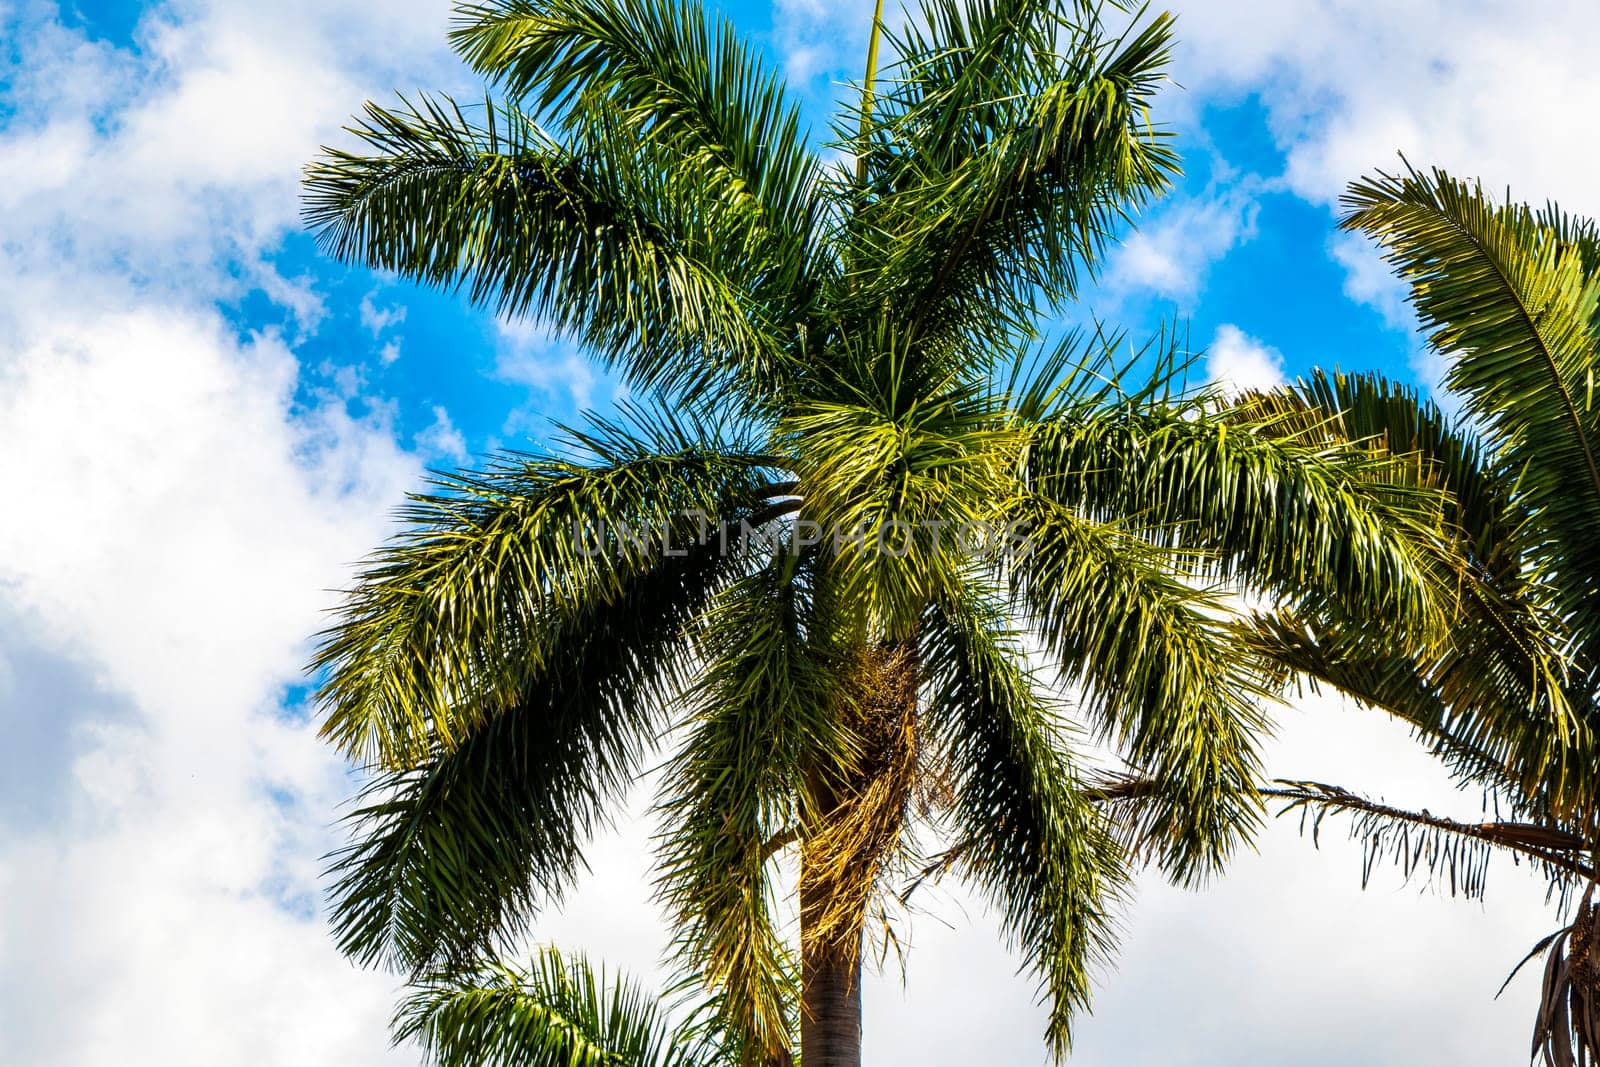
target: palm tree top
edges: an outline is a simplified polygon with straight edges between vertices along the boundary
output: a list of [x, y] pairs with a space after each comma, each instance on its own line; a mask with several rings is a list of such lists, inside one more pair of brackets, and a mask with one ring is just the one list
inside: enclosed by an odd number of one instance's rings
[[[459, 8], [452, 40], [501, 96], [471, 108], [425, 95], [391, 109], [371, 105], [353, 132], [374, 155], [332, 150], [308, 171], [306, 217], [328, 250], [431, 283], [460, 287], [503, 314], [538, 316], [576, 339], [635, 387], [708, 405], [733, 394], [740, 405], [840, 398], [871, 386], [869, 366], [913, 382], [981, 378], [1032, 338], [1041, 312], [1068, 298], [1121, 219], [1165, 188], [1178, 167], [1169, 134], [1152, 123], [1148, 110], [1169, 50], [1170, 18], [1161, 14], [1110, 38], [1092, 4], [1037, 0], [972, 4], [929, 0], [885, 43], [889, 60], [862, 102], [837, 117], [831, 164], [809, 146], [797, 107], [762, 56], [688, 0], [504, 0]], [[892, 352], [905, 367], [881, 367]], [[469, 198], [480, 210], [452, 211]]]
[[[1171, 17], [1140, 15], [1112, 33], [1093, 4], [1030, 0], [925, 0], [885, 45], [869, 94], [835, 121], [835, 162], [814, 152], [776, 75], [731, 29], [681, 0], [505, 0], [461, 8], [452, 40], [501, 96], [471, 110], [434, 96], [367, 110], [354, 129], [362, 151], [331, 149], [307, 171], [307, 218], [331, 253], [465, 293], [505, 314], [539, 316], [580, 343], [651, 400], [647, 411], [584, 424], [549, 456], [511, 457], [416, 496], [324, 635], [318, 658], [326, 737], [380, 772], [356, 816], [357, 838], [335, 860], [334, 929], [345, 952], [418, 972], [471, 959], [526, 927], [573, 882], [584, 847], [669, 730], [675, 747], [663, 777], [658, 894], [676, 927], [685, 975], [717, 993], [721, 1025], [751, 1057], [776, 1057], [820, 1024], [814, 998], [845, 1028], [865, 917], [906, 871], [946, 869], [980, 889], [1040, 981], [1052, 1048], [1064, 1053], [1094, 967], [1108, 955], [1128, 858], [1080, 777], [1068, 712], [1154, 782], [1137, 827], [1145, 853], [1186, 882], [1211, 874], [1260, 820], [1258, 741], [1274, 669], [1241, 647], [1221, 581], [1283, 601], [1399, 619], [1418, 648], [1438, 640], [1449, 573], [1440, 494], [1395, 476], [1401, 456], [1335, 446], [1306, 412], [1218, 406], [1174, 385], [1175, 338], [1148, 386], [1110, 355], [1118, 336], [1088, 331], [1041, 344], [1040, 323], [1074, 295], [1120, 224], [1166, 187], [1178, 165], [1168, 135], [1148, 113], [1170, 49]], [[776, 913], [776, 867], [800, 853], [798, 959]], [[1025, 555], [953, 531], [1026, 528]], [[949, 847], [925, 856], [913, 822]], [[1057, 678], [1082, 695], [1072, 710], [1053, 692]]]

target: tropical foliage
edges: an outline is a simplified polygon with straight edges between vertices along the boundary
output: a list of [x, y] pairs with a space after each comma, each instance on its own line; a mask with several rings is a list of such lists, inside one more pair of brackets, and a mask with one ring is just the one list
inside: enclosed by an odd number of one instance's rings
[[627, 979], [610, 980], [581, 957], [567, 957], [553, 949], [544, 949], [526, 969], [486, 961], [471, 968], [439, 972], [420, 977], [395, 1016], [396, 1041], [414, 1041], [441, 1067], [611, 1067], [620, 1063], [642, 1067], [733, 1067], [738, 1061], [730, 1048], [691, 1024], [675, 1023], [664, 1014], [658, 999]]
[[1380, 804], [1345, 790], [1309, 783], [1282, 785], [1288, 806], [1317, 822], [1332, 812], [1350, 813], [1371, 862], [1383, 856], [1446, 879], [1452, 890], [1479, 896], [1491, 852], [1511, 852], [1549, 876], [1572, 921], [1537, 947], [1547, 965], [1532, 1049], [1550, 1065], [1600, 1063], [1600, 944], [1593, 897], [1600, 843], [1600, 774], [1596, 761], [1596, 732], [1600, 725], [1600, 588], [1593, 580], [1600, 554], [1600, 415], [1594, 385], [1600, 365], [1600, 235], [1589, 220], [1496, 199], [1446, 173], [1409, 171], [1356, 182], [1346, 193], [1344, 227], [1374, 237], [1409, 288], [1432, 349], [1446, 362], [1445, 386], [1461, 405], [1461, 418], [1452, 421], [1405, 390], [1367, 376], [1320, 378], [1259, 404], [1306, 411], [1338, 434], [1378, 452], [1414, 452], [1425, 479], [1449, 493], [1449, 519], [1463, 576], [1450, 644], [1428, 655], [1409, 652], [1390, 627], [1330, 606], [1321, 618], [1264, 616], [1254, 626], [1257, 651], [1401, 717], [1493, 804], [1490, 822], [1457, 821]]
[[[641, 409], [574, 427], [548, 453], [503, 456], [485, 470], [444, 477], [405, 509], [402, 533], [372, 559], [320, 646], [325, 736], [376, 773], [334, 871], [334, 930], [345, 953], [412, 973], [468, 975], [573, 885], [584, 850], [659, 749], [670, 753], [660, 785], [659, 897], [673, 922], [684, 985], [713, 997], [704, 1025], [739, 1062], [783, 1062], [798, 1049], [807, 1067], [859, 1063], [859, 978], [866, 928], [909, 875], [951, 873], [981, 892], [1040, 984], [1052, 1049], [1064, 1052], [1096, 964], [1108, 956], [1129, 858], [1075, 752], [1082, 738], [1103, 739], [1145, 780], [1135, 844], [1176, 880], [1212, 873], [1259, 823], [1258, 698], [1280, 671], [1241, 645], [1219, 583], [1292, 610], [1396, 618], [1405, 628], [1404, 652], [1425, 657], [1442, 632], [1451, 567], [1440, 493], [1398, 470], [1412, 459], [1346, 446], [1314, 421], [1179, 391], [1173, 344], [1122, 357], [1123, 340], [1092, 329], [1048, 346], [1038, 339], [1124, 220], [1166, 186], [1177, 160], [1148, 113], [1171, 43], [1168, 17], [1142, 17], [1113, 33], [1091, 5], [1041, 0], [923, 0], [835, 131], [836, 163], [813, 151], [781, 83], [729, 27], [676, 0], [501, 0], [462, 9], [453, 40], [501, 95], [476, 108], [431, 96], [365, 111], [355, 150], [331, 150], [308, 171], [308, 218], [332, 254], [466, 293], [503, 314], [539, 316], [605, 362], [648, 401]], [[640, 1063], [671, 1043], [638, 1001], [547, 958], [530, 975], [427, 980], [401, 1026], [448, 1061], [462, 1047], [505, 1057], [560, 1040], [637, 1049]], [[788, 934], [778, 871], [798, 861], [798, 953]]]

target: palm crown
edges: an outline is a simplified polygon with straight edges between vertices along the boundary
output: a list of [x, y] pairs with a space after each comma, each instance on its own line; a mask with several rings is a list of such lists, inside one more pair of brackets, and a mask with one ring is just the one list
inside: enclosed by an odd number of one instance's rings
[[[1439, 630], [1439, 495], [1398, 488], [1397, 457], [1332, 444], [1315, 424], [1173, 392], [1170, 370], [1131, 390], [1098, 332], [1040, 347], [1039, 320], [1069, 298], [1121, 220], [1166, 186], [1177, 160], [1147, 113], [1169, 46], [1165, 15], [1110, 34], [1091, 5], [1035, 0], [924, 0], [835, 132], [842, 164], [813, 154], [780, 83], [729, 29], [672, 0], [503, 0], [462, 9], [454, 42], [505, 97], [472, 112], [440, 98], [365, 111], [361, 152], [331, 151], [308, 172], [308, 217], [334, 254], [470, 293], [503, 313], [545, 318], [653, 399], [651, 408], [569, 430], [558, 450], [443, 479], [404, 511], [404, 529], [361, 577], [320, 649], [326, 736], [379, 769], [351, 846], [336, 858], [335, 931], [348, 954], [417, 971], [463, 964], [526, 925], [573, 881], [584, 846], [665, 736], [658, 889], [676, 929], [683, 974], [716, 995], [716, 1027], [747, 1062], [783, 1059], [799, 1029], [807, 1067], [857, 1061], [862, 927], [896, 872], [955, 872], [984, 895], [1041, 982], [1053, 1048], [1064, 1050], [1094, 962], [1106, 954], [1127, 856], [1072, 756], [1064, 706], [1037, 674], [1040, 657], [1077, 693], [1082, 722], [1148, 778], [1137, 842], [1175, 878], [1204, 876], [1254, 827], [1263, 661], [1239, 650], [1219, 579], [1308, 611], [1330, 604], [1404, 619], [1419, 647]], [[799, 958], [785, 939], [775, 872], [799, 852]]]

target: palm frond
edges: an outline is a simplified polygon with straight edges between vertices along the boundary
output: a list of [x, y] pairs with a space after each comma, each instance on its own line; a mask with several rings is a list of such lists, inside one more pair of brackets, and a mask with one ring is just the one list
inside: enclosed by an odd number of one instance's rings
[[[1419, 485], [1437, 485], [1443, 494], [1443, 517], [1448, 533], [1461, 538], [1478, 577], [1499, 583], [1514, 578], [1527, 551], [1527, 519], [1513, 485], [1492, 465], [1484, 439], [1457, 419], [1451, 419], [1415, 388], [1374, 373], [1327, 372], [1315, 368], [1308, 377], [1272, 391], [1242, 397], [1240, 406], [1294, 423], [1297, 410], [1308, 417], [1293, 430], [1299, 437], [1359, 446], [1372, 453], [1413, 461], [1411, 481]], [[1392, 473], [1405, 476], [1409, 471], [1401, 466]]]
[[1407, 458], [1368, 454], [1293, 422], [1280, 412], [1210, 411], [1202, 398], [1187, 401], [1161, 392], [1136, 394], [1108, 403], [1093, 395], [1029, 426], [1024, 475], [1035, 492], [1098, 521], [1113, 521], [1157, 543], [1184, 550], [1198, 573], [1314, 608], [1333, 603], [1353, 614], [1394, 619], [1397, 638], [1420, 648], [1443, 637], [1445, 614], [1456, 595], [1454, 576], [1437, 574], [1438, 545], [1444, 533], [1444, 494], [1414, 478]]
[[[1496, 799], [1529, 818], [1546, 817], [1553, 808], [1540, 783], [1549, 766], [1553, 734], [1542, 714], [1533, 680], [1505, 656], [1505, 647], [1464, 624], [1456, 645], [1434, 657], [1411, 656], [1384, 640], [1346, 622], [1314, 622], [1284, 614], [1254, 615], [1241, 621], [1236, 640], [1264, 661], [1340, 691], [1367, 706], [1381, 709], [1410, 726], [1451, 768], [1459, 780], [1490, 791]], [[1474, 705], [1458, 703], [1461, 696], [1484, 701], [1482, 715]]]
[[583, 343], [637, 384], [680, 391], [706, 387], [731, 371], [752, 376], [771, 372], [785, 338], [776, 338], [769, 326], [790, 295], [786, 285], [752, 271], [752, 225], [705, 191], [703, 181], [689, 169], [643, 158], [625, 141], [576, 150], [551, 140], [515, 105], [487, 102], [477, 117], [448, 98], [423, 97], [390, 110], [371, 103], [351, 131], [366, 151], [327, 148], [306, 173], [305, 217], [325, 251], [346, 262], [357, 262], [446, 289], [465, 288], [471, 298], [507, 316], [534, 316]]
[[1070, 16], [1047, 0], [926, 0], [895, 43], [900, 59], [873, 100], [864, 143], [851, 145], [866, 161], [864, 198], [845, 236], [851, 298], [870, 308], [893, 301], [899, 317], [928, 337], [955, 326], [983, 339], [966, 357], [981, 356], [984, 345], [1032, 329], [1037, 294], [1051, 304], [1075, 292], [1079, 266], [1094, 263], [1119, 220], [1164, 189], [1177, 169], [1176, 157], [1149, 119], [1148, 104], [1163, 75], [1170, 42], [1170, 18], [1162, 14], [1116, 38], [1108, 37], [1090, 5], [1076, 4]]
[[1448, 640], [1429, 646], [1407, 640], [1403, 626], [1380, 623], [1387, 616], [1350, 611], [1348, 601], [1304, 606], [1295, 616], [1255, 620], [1246, 641], [1287, 668], [1334, 685], [1405, 720], [1450, 761], [1461, 777], [1487, 785], [1503, 800], [1534, 818], [1569, 804], [1583, 785], [1582, 759], [1568, 745], [1576, 721], [1574, 682], [1549, 583], [1531, 563], [1538, 547], [1515, 480], [1490, 462], [1478, 440], [1407, 389], [1371, 375], [1319, 375], [1291, 387], [1245, 399], [1246, 406], [1284, 420], [1297, 433], [1403, 461], [1389, 466], [1394, 480], [1418, 488], [1437, 487], [1443, 494], [1443, 530], [1431, 567], [1453, 606]]
[[1450, 894], [1478, 900], [1484, 896], [1488, 863], [1497, 851], [1530, 862], [1558, 891], [1567, 892], [1594, 874], [1583, 854], [1583, 839], [1579, 835], [1542, 823], [1493, 820], [1473, 823], [1395, 807], [1323, 782], [1278, 780], [1262, 794], [1283, 804], [1277, 815], [1299, 814], [1302, 831], [1317, 839], [1325, 819], [1346, 814], [1351, 819], [1349, 835], [1363, 847], [1362, 885], [1367, 886], [1378, 864], [1386, 860], [1397, 866], [1407, 880], [1419, 875], [1447, 888]]
[[762, 460], [748, 453], [721, 451], [694, 424], [635, 427], [635, 436], [594, 428], [579, 444], [603, 451], [585, 458], [508, 456], [485, 471], [438, 478], [436, 493], [412, 497], [395, 540], [374, 556], [323, 635], [312, 668], [323, 674], [318, 694], [325, 712], [322, 734], [353, 757], [403, 767], [436, 746], [446, 751], [525, 697], [542, 671], [556, 668], [574, 618], [623, 594], [630, 578], [652, 570], [662, 553], [700, 543], [724, 521], [753, 513], [772, 490], [762, 478]]
[[1261, 668], [1233, 643], [1217, 596], [1178, 577], [1171, 552], [1151, 545], [1113, 525], [1095, 522], [1037, 495], [1021, 495], [1009, 510], [1026, 528], [1025, 551], [1010, 570], [1018, 602], [1068, 680], [1082, 686], [1084, 704], [1102, 730], [1118, 743], [1121, 756], [1162, 782], [1141, 837], [1172, 876], [1188, 882], [1218, 870], [1234, 846], [1247, 839], [1259, 823], [1258, 744], [1266, 725], [1256, 701], [1264, 695]]
[[[1600, 421], [1593, 400], [1596, 365], [1600, 358], [1600, 272], [1591, 268], [1572, 223], [1550, 224], [1562, 217], [1556, 208], [1540, 214], [1523, 205], [1494, 203], [1484, 192], [1435, 169], [1430, 175], [1409, 169], [1405, 175], [1379, 175], [1352, 184], [1343, 198], [1343, 227], [1375, 237], [1410, 289], [1433, 348], [1449, 361], [1445, 384], [1463, 397], [1465, 413], [1491, 432], [1497, 465], [1517, 473], [1519, 503], [1541, 534], [1535, 564], [1554, 579], [1559, 615], [1574, 622], [1574, 633], [1600, 635], [1600, 606], [1586, 583], [1558, 580], [1564, 575], [1593, 573], [1600, 565]], [[1600, 637], [1582, 637], [1579, 670], [1592, 673], [1600, 662]]]
[[417, 1042], [433, 1067], [719, 1067], [733, 1062], [724, 1049], [674, 1025], [657, 1001], [629, 979], [612, 979], [582, 958], [545, 948], [525, 967], [484, 963], [466, 971], [443, 971], [419, 979], [399, 1008], [393, 1024], [395, 1043]]
[[691, 653], [684, 633], [742, 564], [713, 537], [679, 556], [665, 557], [604, 601], [597, 600], [567, 619], [540, 670], [529, 671], [520, 701], [473, 730], [453, 749], [436, 748], [428, 760], [374, 778], [353, 816], [354, 841], [332, 857], [333, 931], [342, 951], [363, 963], [382, 961], [410, 970], [466, 959], [522, 932], [540, 906], [558, 898], [581, 867], [584, 842], [609, 818], [660, 732], [662, 706], [683, 684]]
[[1523, 963], [1544, 951], [1546, 960], [1541, 986], [1540, 1005], [1532, 1037], [1530, 1058], [1543, 1057], [1546, 1067], [1589, 1067], [1600, 1062], [1600, 904], [1591, 903], [1596, 886], [1593, 880], [1580, 902], [1573, 922], [1538, 944]]
[[[619, 132], [651, 143], [699, 173], [720, 195], [753, 205], [769, 238], [787, 246], [786, 265], [791, 269], [808, 268], [824, 201], [818, 195], [818, 162], [805, 143], [797, 108], [759, 52], [742, 42], [728, 19], [710, 20], [701, 5], [681, 0], [493, 0], [459, 6], [451, 39], [474, 69], [581, 135], [599, 101], [620, 120]], [[798, 275], [789, 284], [805, 289]]]
[[1070, 1047], [1073, 1014], [1088, 1007], [1092, 970], [1108, 961], [1114, 938], [1112, 911], [1121, 898], [1126, 878], [1119, 847], [1083, 792], [1067, 753], [1063, 725], [1029, 672], [1017, 636], [1007, 631], [1000, 599], [983, 600], [974, 592], [963, 598], [950, 597], [927, 617], [921, 639], [921, 658], [926, 677], [928, 729], [946, 764], [956, 844], [949, 862], [995, 906], [1008, 937], [1039, 977], [1041, 996], [1048, 1008], [1047, 1041], [1059, 1058]]
[[[1334, 785], [1314, 781], [1277, 779], [1260, 789], [1261, 796], [1278, 805], [1277, 817], [1298, 816], [1301, 830], [1318, 846], [1323, 825], [1329, 818], [1350, 817], [1349, 837], [1363, 847], [1362, 887], [1368, 887], [1379, 865], [1387, 861], [1398, 868], [1406, 881], [1419, 877], [1469, 899], [1484, 898], [1489, 864], [1497, 853], [1528, 864], [1549, 880], [1553, 892], [1564, 897], [1595, 876], [1581, 834], [1547, 823], [1495, 819], [1472, 822], [1397, 807]], [[1160, 792], [1160, 782], [1129, 774], [1102, 774], [1089, 781], [1086, 794], [1105, 810], [1127, 838], [1136, 838], [1143, 808]]]

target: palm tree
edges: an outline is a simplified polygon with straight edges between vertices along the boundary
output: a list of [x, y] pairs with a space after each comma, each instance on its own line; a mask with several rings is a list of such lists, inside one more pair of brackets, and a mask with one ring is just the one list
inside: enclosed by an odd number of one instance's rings
[[[841, 164], [814, 155], [779, 82], [729, 28], [674, 0], [502, 0], [462, 10], [454, 42], [505, 97], [475, 112], [435, 97], [364, 113], [361, 152], [329, 151], [308, 173], [308, 218], [332, 254], [468, 293], [504, 314], [540, 316], [614, 368], [649, 404], [613, 420], [589, 419], [546, 454], [503, 456], [486, 470], [439, 478], [351, 590], [318, 655], [326, 738], [377, 773], [335, 868], [333, 927], [346, 954], [418, 974], [469, 972], [571, 886], [585, 845], [659, 747], [671, 751], [660, 790], [659, 895], [674, 926], [682, 980], [716, 1005], [706, 1026], [741, 1063], [786, 1063], [797, 1049], [807, 1067], [860, 1063], [860, 971], [868, 922], [906, 878], [950, 872], [982, 893], [1040, 982], [1051, 1048], [1063, 1053], [1095, 965], [1109, 954], [1126, 859], [1073, 754], [1067, 711], [1149, 780], [1139, 840], [1172, 878], [1194, 881], [1215, 870], [1259, 821], [1257, 737], [1268, 667], [1237, 648], [1219, 581], [1287, 603], [1403, 618], [1418, 650], [1442, 627], [1440, 495], [1400, 488], [1394, 461], [1177, 391], [1174, 343], [1141, 388], [1117, 337], [1091, 331], [1041, 346], [1038, 325], [1070, 299], [1117, 225], [1166, 185], [1176, 158], [1147, 113], [1169, 49], [1170, 19], [1158, 15], [1111, 35], [1088, 2], [1062, 11], [1053, 0], [924, 0], [836, 129]], [[798, 859], [798, 950], [793, 952], [778, 898], [778, 871]], [[1070, 710], [1039, 673], [1041, 659], [1079, 696]]]
[[1490, 197], [1477, 185], [1409, 168], [1351, 184], [1342, 226], [1375, 238], [1410, 289], [1433, 350], [1447, 361], [1446, 387], [1462, 401], [1462, 419], [1452, 421], [1408, 391], [1370, 376], [1319, 378], [1253, 404], [1309, 414], [1330, 433], [1380, 451], [1416, 455], [1421, 480], [1444, 489], [1463, 579], [1449, 645], [1420, 656], [1395, 641], [1392, 628], [1342, 612], [1262, 617], [1253, 626], [1256, 652], [1398, 716], [1448, 761], [1462, 782], [1482, 789], [1496, 810], [1491, 821], [1454, 820], [1377, 803], [1353, 791], [1317, 783], [1279, 783], [1278, 795], [1313, 826], [1330, 813], [1350, 813], [1371, 863], [1387, 853], [1409, 871], [1420, 867], [1447, 879], [1452, 890], [1481, 896], [1489, 855], [1509, 851], [1549, 876], [1572, 920], [1530, 952], [1546, 954], [1545, 980], [1532, 1046], [1552, 1066], [1600, 1062], [1600, 942], [1594, 893], [1600, 862], [1600, 767], [1595, 758], [1600, 709], [1600, 420], [1594, 389], [1600, 366], [1600, 233], [1591, 221]]

